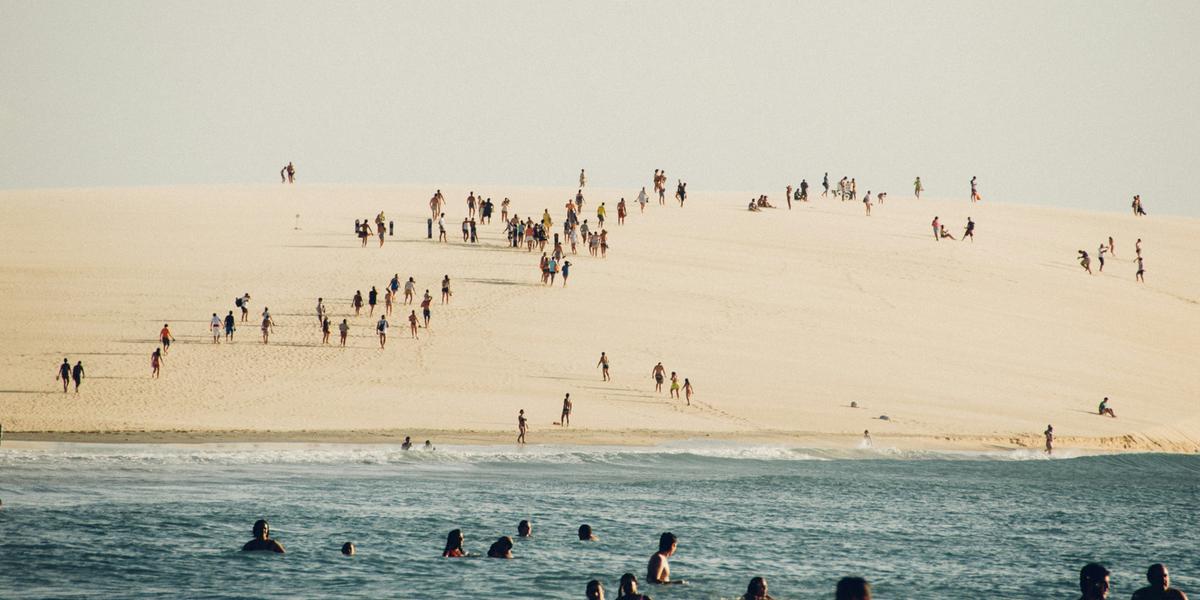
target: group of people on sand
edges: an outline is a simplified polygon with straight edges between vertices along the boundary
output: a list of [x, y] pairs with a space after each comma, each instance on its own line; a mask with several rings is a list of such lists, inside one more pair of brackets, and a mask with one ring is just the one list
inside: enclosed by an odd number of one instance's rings
[[71, 382], [74, 381], [74, 392], [78, 395], [80, 386], [85, 375], [84, 368], [80, 360], [72, 367], [69, 362], [68, 358], [64, 357], [62, 364], [59, 366], [57, 378], [61, 381], [63, 388], [63, 394], [67, 393]]
[[[935, 241], [939, 241], [944, 238], [948, 238], [959, 242], [960, 238], [955, 238], [946, 228], [937, 215], [932, 220], [931, 225]], [[974, 238], [975, 222], [968, 215], [961, 241], [965, 241], [969, 238], [973, 244]]]
[[380, 211], [373, 220], [375, 226], [373, 230], [370, 223], [367, 219], [356, 219], [354, 225], [355, 234], [360, 240], [361, 246], [365, 247], [369, 239], [373, 236], [378, 236], [379, 247], [383, 246], [387, 236], [394, 235], [394, 222], [387, 220], [383, 211]]
[[[387, 317], [391, 315], [395, 304], [411, 305], [415, 301], [416, 283], [411, 275], [403, 284], [397, 272], [385, 287], [383, 298], [384, 308], [376, 324], [376, 332], [381, 349], [385, 348], [390, 324]], [[430, 325], [433, 297], [426, 288], [419, 304], [422, 311], [420, 319], [414, 308], [407, 317], [411, 338], [419, 339], [418, 328], [423, 327], [428, 330]], [[328, 344], [331, 321], [323, 303], [323, 299], [319, 297], [317, 307], [317, 317], [322, 329], [322, 344]], [[447, 273], [441, 281], [441, 304], [448, 305], [453, 294], [450, 277]], [[379, 293], [373, 285], [365, 298], [369, 317], [373, 317], [375, 308], [379, 302]], [[351, 301], [351, 305], [356, 317], [361, 315], [364, 305], [364, 299], [361, 290], [357, 290]], [[345, 347], [349, 329], [348, 319], [343, 319], [339, 327], [341, 335], [341, 346]], [[403, 285], [403, 300], [397, 300], [401, 290]]]
[[[679, 376], [675, 371], [671, 371], [670, 376], [669, 397], [676, 399], [680, 399], [680, 392], [682, 390], [686, 404], [690, 406], [690, 401], [694, 393], [694, 388], [688, 378], [683, 378], [681, 383]], [[655, 383], [655, 389], [656, 393], [661, 393], [664, 381], [666, 378], [666, 370], [661, 361], [652, 368], [652, 377]]]
[[289, 163], [281, 168], [280, 175], [281, 179], [281, 183], [294, 183], [295, 179], [295, 168], [292, 162], [289, 161]]
[[[1102, 241], [1097, 248], [1096, 258], [1099, 265], [1097, 271], [1102, 273], [1106, 262], [1106, 255], [1114, 259], [1117, 258], [1113, 237], [1109, 236], [1106, 243]], [[1139, 237], [1135, 243], [1135, 261], [1136, 266], [1135, 277], [1136, 282], [1144, 283], [1144, 263], [1142, 255], [1142, 241]], [[1081, 267], [1089, 274], [1094, 274], [1092, 270], [1092, 258], [1087, 251], [1080, 249], [1077, 253], [1077, 259]]]
[[[1048, 424], [1046, 429], [1043, 434], [1045, 441], [1045, 451], [1048, 455], [1053, 453], [1055, 438], [1055, 433], [1052, 424]], [[1104, 397], [1099, 404], [1097, 410], [1097, 415], [1116, 418], [1114, 409], [1109, 406], [1110, 401], [1108, 397]]]

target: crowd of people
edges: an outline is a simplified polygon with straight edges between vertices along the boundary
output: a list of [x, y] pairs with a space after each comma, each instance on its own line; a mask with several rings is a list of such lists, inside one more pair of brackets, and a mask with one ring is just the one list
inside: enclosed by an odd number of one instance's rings
[[[1098, 246], [1096, 254], [1096, 260], [1098, 264], [1097, 272], [1102, 273], [1106, 263], [1106, 256], [1113, 259], [1117, 258], [1115, 243], [1112, 236], [1108, 236], [1107, 242], [1102, 241]], [[1139, 237], [1135, 243], [1135, 255], [1134, 262], [1136, 266], [1135, 275], [1135, 282], [1144, 283], [1144, 263], [1142, 253], [1142, 241]], [[1092, 269], [1092, 257], [1086, 250], [1080, 249], [1077, 253], [1077, 259], [1081, 267], [1089, 274], [1095, 274]]]

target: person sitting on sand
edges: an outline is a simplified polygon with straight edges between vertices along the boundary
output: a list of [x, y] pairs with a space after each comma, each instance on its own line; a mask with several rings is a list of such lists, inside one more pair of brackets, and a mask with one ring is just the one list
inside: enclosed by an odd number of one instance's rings
[[941, 238], [948, 238], [957, 241], [957, 238], [954, 238], [951, 233], [947, 231], [944, 225], [940, 225], [940, 229], [939, 234]]
[[1110, 574], [1108, 569], [1099, 563], [1087, 563], [1080, 571], [1080, 583], [1081, 595], [1080, 600], [1104, 600], [1109, 596], [1110, 584], [1109, 578]]
[[619, 584], [617, 600], [653, 600], [648, 596], [638, 593], [638, 582], [635, 575], [631, 573], [624, 573], [621, 578]]
[[578, 537], [580, 541], [598, 541], [598, 538], [593, 533], [591, 526], [587, 524], [581, 524], [578, 530]]
[[837, 582], [835, 593], [835, 600], [871, 600], [872, 596], [870, 584], [864, 579], [860, 577], [844, 577]]
[[1106, 415], [1111, 417], [1116, 418], [1115, 413], [1112, 409], [1107, 406], [1109, 399], [1108, 397], [1104, 397], [1099, 405], [1098, 412], [1099, 415], [1104, 416]]
[[762, 195], [758, 200], [758, 206], [762, 208], [775, 208], [769, 201], [767, 195]]
[[767, 589], [767, 583], [763, 577], [753, 577], [748, 584], [747, 592], [742, 596], [742, 600], [773, 600], [773, 597], [768, 594]]
[[446, 544], [443, 552], [442, 557], [447, 558], [465, 557], [467, 554], [463, 548], [464, 536], [460, 529], [454, 529], [448, 533]]
[[587, 600], [605, 600], [604, 588], [600, 581], [593, 579], [588, 582], [586, 588], [586, 596]]
[[269, 536], [270, 532], [269, 525], [266, 520], [260, 519], [253, 526], [253, 532], [254, 538], [245, 544], [242, 549], [243, 552], [256, 551], [269, 551], [279, 553], [285, 553], [283, 545]]
[[1087, 252], [1083, 250], [1078, 250], [1078, 259], [1082, 267], [1086, 270], [1088, 274], [1092, 274], [1090, 267], [1090, 258]]
[[759, 209], [755, 201], [753, 199], [749, 202], [748, 209], [750, 211], [755, 212], [759, 212]]
[[649, 560], [647, 568], [647, 581], [656, 584], [683, 584], [683, 581], [670, 581], [669, 557], [673, 555], [677, 548], [677, 538], [672, 532], [665, 532], [660, 535], [659, 549]]
[[1179, 589], [1170, 587], [1169, 573], [1165, 564], [1157, 563], [1149, 567], [1146, 576], [1149, 585], [1139, 589], [1133, 593], [1131, 600], [1187, 600], [1187, 595]]
[[512, 550], [514, 546], [512, 538], [507, 536], [503, 536], [491, 545], [487, 553], [488, 558], [513, 559]]

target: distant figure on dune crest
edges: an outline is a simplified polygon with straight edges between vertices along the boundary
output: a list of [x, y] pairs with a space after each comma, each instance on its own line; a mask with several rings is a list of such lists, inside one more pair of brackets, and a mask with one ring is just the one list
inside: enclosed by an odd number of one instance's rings
[[582, 188], [586, 187], [587, 179], [586, 174], [584, 169], [581, 169], [579, 176], [579, 188], [583, 189]]
[[1051, 454], [1053, 449], [1054, 434], [1052, 425], [1048, 425], [1046, 430], [1044, 431], [1045, 443], [1045, 451], [1047, 454]]
[[933, 230], [933, 234], [935, 238], [935, 242], [940, 240], [940, 226], [939, 217], [935, 216], [931, 224]]
[[1109, 416], [1113, 418], [1117, 418], [1112, 408], [1108, 407], [1109, 398], [1105, 396], [1100, 403], [1098, 409], [1098, 414], [1101, 416]]
[[679, 201], [680, 207], [683, 207], [686, 199], [687, 193], [686, 187], [687, 183], [681, 180], [677, 180], [678, 182], [676, 194], [676, 199]]
[[1135, 195], [1131, 204], [1134, 216], [1145, 216], [1146, 212], [1144, 211], [1142, 203], [1139, 195]]
[[809, 185], [806, 180], [807, 179], [802, 179], [799, 188], [799, 196], [796, 200], [806, 202], [808, 201], [808, 193]]
[[278, 553], [285, 553], [283, 545], [277, 541], [269, 537], [270, 531], [269, 525], [267, 521], [261, 519], [256, 521], [253, 527], [253, 532], [254, 538], [245, 544], [242, 549], [243, 552], [258, 551], [268, 551]]
[[623, 226], [627, 212], [626, 203], [624, 198], [621, 198], [618, 203], [618, 224]]
[[978, 194], [976, 178], [977, 177], [973, 176], [970, 181], [970, 198], [972, 202], [976, 202], [981, 200], [981, 196]]
[[741, 600], [773, 600], [773, 597], [768, 594], [768, 588], [766, 580], [762, 577], [754, 577], [749, 582], [746, 593], [741, 598]]
[[1164, 564], [1156, 563], [1148, 568], [1146, 576], [1149, 585], [1139, 589], [1133, 593], [1131, 600], [1187, 600], [1187, 595], [1180, 590], [1171, 587], [1168, 569]]
[[870, 584], [864, 579], [859, 577], [844, 577], [836, 584], [835, 596], [835, 600], [871, 600], [872, 596], [872, 592]]
[[822, 184], [823, 190], [821, 197], [824, 198], [828, 197], [828, 194], [830, 189], [828, 172], [825, 172], [823, 178]]
[[785, 197], [789, 210], [793, 209], [792, 208], [792, 192], [793, 188], [790, 184], [786, 186]]
[[913, 184], [914, 188], [914, 194], [917, 200], [918, 198], [919, 200], [921, 192], [925, 190], [924, 189], [919, 176], [917, 176]]
[[1090, 268], [1091, 261], [1089, 256], [1087, 252], [1083, 250], [1078, 250], [1078, 259], [1081, 266], [1089, 274], [1093, 274]]
[[1108, 236], [1108, 244], [1109, 252], [1113, 258], [1116, 258], [1115, 247], [1114, 241], [1112, 236]]
[[[863, 203], [865, 208], [865, 212], [866, 216], [871, 216], [871, 210], [872, 206], [871, 197], [871, 193], [869, 189], [863, 198]], [[790, 207], [790, 201], [789, 203], [789, 209]]]

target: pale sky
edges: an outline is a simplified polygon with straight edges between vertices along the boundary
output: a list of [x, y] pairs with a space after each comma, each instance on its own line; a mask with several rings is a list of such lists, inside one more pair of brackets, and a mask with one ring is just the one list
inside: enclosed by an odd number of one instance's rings
[[976, 174], [985, 200], [1126, 211], [1132, 194], [1140, 193], [1150, 214], [1200, 215], [1188, 194], [1200, 169], [1200, 1], [646, 2], [232, 2], [0, 0], [0, 188], [275, 183], [281, 165], [294, 160], [301, 182], [362, 183], [573, 185], [582, 167], [595, 187], [645, 186], [656, 167], [688, 181], [693, 198], [712, 188], [779, 195], [787, 184], [853, 175], [864, 188], [907, 197], [914, 176], [921, 175], [929, 196], [967, 198], [969, 178]]

